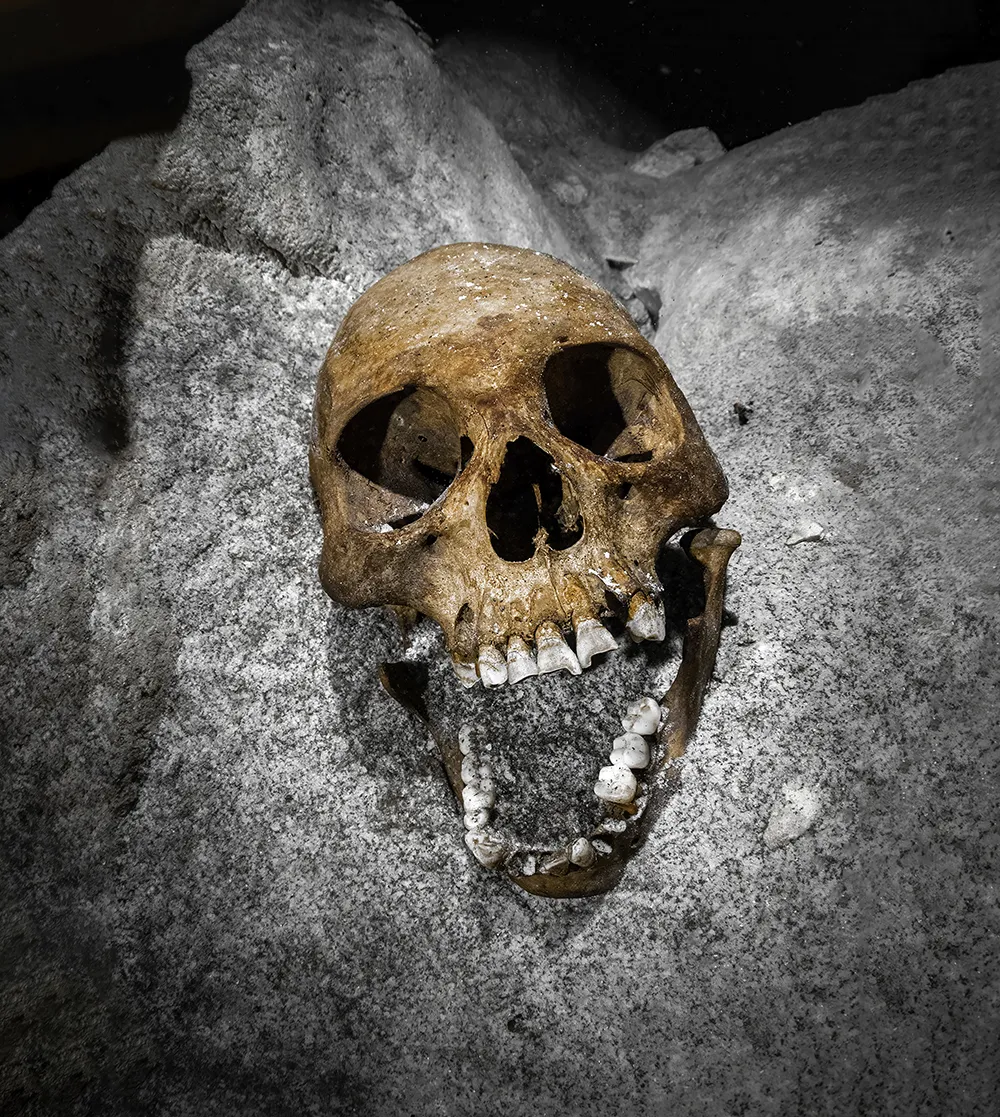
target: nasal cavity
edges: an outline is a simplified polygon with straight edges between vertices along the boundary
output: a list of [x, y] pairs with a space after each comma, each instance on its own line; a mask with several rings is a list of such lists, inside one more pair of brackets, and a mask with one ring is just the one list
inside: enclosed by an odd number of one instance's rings
[[498, 478], [487, 499], [486, 518], [491, 544], [496, 554], [507, 561], [519, 562], [529, 560], [541, 544], [555, 550], [565, 550], [577, 542], [583, 534], [583, 523], [578, 504], [571, 487], [562, 477], [551, 456], [527, 438], [521, 437], [508, 443]]

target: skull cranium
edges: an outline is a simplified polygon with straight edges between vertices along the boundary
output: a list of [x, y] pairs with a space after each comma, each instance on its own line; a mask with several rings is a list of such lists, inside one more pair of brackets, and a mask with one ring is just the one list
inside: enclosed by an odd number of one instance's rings
[[381, 604], [436, 620], [462, 682], [497, 686], [551, 670], [579, 671], [616, 644], [601, 620], [618, 611], [634, 640], [664, 638], [662, 592], [655, 565], [661, 544], [684, 527], [703, 527], [727, 499], [726, 479], [663, 360], [614, 297], [569, 266], [545, 254], [509, 246], [469, 243], [438, 247], [397, 268], [366, 291], [348, 312], [322, 366], [317, 388], [309, 467], [324, 521], [321, 581], [332, 598], [350, 606]]

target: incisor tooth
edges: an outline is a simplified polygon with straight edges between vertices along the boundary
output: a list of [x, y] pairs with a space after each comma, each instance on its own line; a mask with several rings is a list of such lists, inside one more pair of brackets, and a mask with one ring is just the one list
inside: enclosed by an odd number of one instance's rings
[[538, 667], [528, 645], [521, 637], [514, 636], [508, 641], [507, 652], [507, 661], [508, 679], [511, 684], [518, 682], [527, 677], [538, 675]]
[[629, 605], [629, 618], [626, 628], [634, 640], [638, 642], [646, 640], [661, 642], [665, 637], [665, 618], [663, 606], [659, 603], [654, 604], [644, 593], [636, 593], [631, 599]]
[[562, 636], [557, 626], [551, 622], [543, 622], [536, 631], [537, 663], [539, 675], [568, 669], [573, 675], [580, 675], [582, 670], [579, 660]]
[[465, 836], [466, 845], [483, 867], [492, 868], [499, 864], [506, 852], [505, 843], [499, 838], [473, 830], [468, 830]]
[[594, 655], [614, 650], [618, 647], [617, 642], [609, 631], [596, 618], [589, 618], [580, 622], [576, 629], [576, 655], [582, 668], [589, 668]]
[[612, 764], [620, 764], [632, 769], [644, 768], [649, 764], [650, 752], [648, 743], [638, 733], [628, 732], [614, 739], [612, 751], [609, 758]]
[[569, 855], [570, 860], [572, 863], [584, 868], [589, 867], [596, 860], [596, 853], [592, 844], [586, 837], [578, 837], [572, 844]]
[[480, 648], [478, 661], [479, 675], [485, 687], [501, 686], [507, 682], [508, 674], [506, 661], [499, 649], [491, 645], [486, 645]]
[[645, 735], [650, 735], [656, 732], [659, 726], [661, 714], [661, 709], [658, 703], [651, 697], [645, 696], [627, 705], [625, 716], [621, 718], [622, 727], [628, 732]]
[[632, 772], [629, 768], [617, 765], [610, 765], [601, 768], [594, 789], [596, 797], [607, 802], [622, 804], [631, 803], [635, 797], [638, 787], [636, 779]]
[[456, 660], [452, 660], [452, 665], [456, 675], [461, 683], [467, 688], [475, 685], [479, 680], [475, 664], [466, 663]]

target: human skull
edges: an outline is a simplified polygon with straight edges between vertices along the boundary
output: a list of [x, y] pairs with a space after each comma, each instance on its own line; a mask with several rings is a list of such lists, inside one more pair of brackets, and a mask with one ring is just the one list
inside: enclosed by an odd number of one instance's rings
[[[662, 545], [683, 528], [703, 529], [685, 537], [692, 568], [704, 573], [705, 612], [687, 623], [683, 664], [662, 708], [651, 697], [630, 706], [593, 792], [609, 812], [595, 827], [552, 850], [513, 846], [492, 828], [493, 779], [474, 754], [468, 725], [450, 736], [434, 731], [448, 778], [465, 814], [466, 844], [483, 865], [502, 868], [526, 890], [560, 896], [593, 894], [613, 886], [639, 838], [638, 822], [662, 772], [680, 756], [695, 723], [714, 660], [721, 621], [725, 566], [740, 536], [708, 524], [727, 497], [727, 481], [663, 360], [612, 296], [568, 265], [540, 252], [502, 245], [463, 243], [436, 248], [394, 270], [367, 290], [349, 310], [326, 356], [317, 385], [309, 467], [324, 523], [320, 578], [330, 596], [348, 606], [387, 605], [411, 620], [419, 613], [438, 622], [458, 677], [467, 686], [499, 687], [553, 672], [579, 674], [618, 643], [603, 621], [637, 641], [665, 639], [665, 617], [657, 561]], [[425, 702], [411, 702], [385, 674], [383, 684], [426, 720]]]
[[317, 388], [310, 465], [325, 530], [319, 576], [330, 597], [349, 606], [384, 604], [430, 616], [440, 625], [457, 669], [468, 682], [500, 683], [526, 669], [538, 644], [560, 648], [564, 633], [599, 632], [592, 623], [616, 608], [626, 612], [633, 637], [662, 638], [663, 627], [656, 559], [661, 543], [684, 526], [701, 524], [724, 503], [728, 491], [722, 472], [664, 362], [614, 298], [574, 269], [546, 254], [502, 245], [470, 243], [436, 247], [393, 271], [368, 289], [349, 310], [324, 361]]

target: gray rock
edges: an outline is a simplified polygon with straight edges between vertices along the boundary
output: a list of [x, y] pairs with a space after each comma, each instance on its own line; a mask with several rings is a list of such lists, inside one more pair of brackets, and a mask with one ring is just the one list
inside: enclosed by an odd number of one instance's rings
[[[792, 129], [655, 185], [660, 215], [642, 239], [635, 281], [662, 297], [658, 340], [729, 472], [733, 494], [722, 521], [742, 529], [718, 674], [680, 789], [617, 890], [600, 901], [545, 902], [511, 890], [476, 864], [423, 732], [374, 685], [376, 663], [402, 653], [394, 620], [331, 606], [315, 579], [320, 532], [304, 466], [314, 374], [344, 310], [371, 279], [434, 242], [464, 238], [508, 240], [572, 257], [575, 250], [503, 143], [393, 6], [314, 4], [254, 4], [192, 52], [192, 105], [172, 136], [119, 142], [69, 178], [3, 244], [0, 258], [3, 698], [0, 715], [4, 1072], [0, 1108], [9, 1113], [204, 1114], [601, 1111], [627, 1097], [634, 1112], [987, 1112], [997, 1091], [992, 925], [996, 854], [996, 574], [991, 568], [997, 356], [994, 166], [987, 161], [1000, 66], [972, 67]], [[776, 792], [793, 774], [824, 790], [824, 822], [786, 858], [765, 852], [759, 838]], [[592, 679], [581, 726], [599, 737], [621, 712], [623, 694]], [[807, 514], [829, 529], [824, 547], [785, 547], [786, 525]], [[523, 692], [530, 717], [545, 717], [543, 689]], [[733, 422], [732, 398], [755, 400], [750, 422]]]
[[631, 170], [641, 174], [657, 178], [666, 178], [680, 170], [712, 161], [725, 154], [725, 149], [715, 133], [705, 126], [674, 132], [653, 144], [630, 164]]

